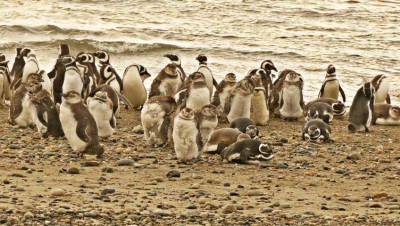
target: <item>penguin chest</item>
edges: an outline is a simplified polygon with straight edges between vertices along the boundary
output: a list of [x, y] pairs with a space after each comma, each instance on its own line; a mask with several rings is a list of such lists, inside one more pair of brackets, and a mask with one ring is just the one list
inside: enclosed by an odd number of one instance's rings
[[120, 89], [120, 85], [116, 79], [114, 79], [116, 78], [112, 79], [106, 82], [106, 84], [112, 87], [116, 91], [119, 93], [120, 93], [121, 87]]
[[77, 71], [73, 70], [67, 70], [65, 74], [64, 81], [62, 88], [63, 93], [65, 93], [69, 91], [75, 91], [79, 93], [81, 93], [83, 88], [83, 83], [81, 79], [80, 75]]
[[258, 125], [266, 125], [269, 119], [269, 112], [267, 108], [266, 100], [265, 95], [263, 91], [256, 91], [256, 93], [252, 95], [251, 102], [251, 109], [250, 118]]
[[39, 133], [43, 134], [47, 132], [47, 127], [41, 123], [40, 119], [39, 121], [38, 111], [35, 105], [30, 101], [28, 103], [27, 109], [28, 108], [31, 118], [33, 122], [36, 126]]
[[339, 91], [339, 84], [338, 80], [331, 80], [333, 81], [329, 81], [325, 82], [324, 90], [321, 96], [321, 97], [332, 98], [336, 100], [338, 99]]
[[181, 160], [189, 160], [198, 157], [198, 148], [196, 140], [197, 139], [198, 131], [196, 127], [196, 123], [191, 120], [185, 120], [179, 117], [175, 117], [174, 124], [173, 135], [174, 147], [176, 154], [177, 158]]
[[227, 117], [228, 117], [229, 122], [230, 122], [237, 118], [241, 117], [245, 117], [249, 118], [250, 117], [251, 99], [251, 95], [245, 95], [236, 94], [232, 99], [231, 104], [231, 108], [229, 113]]
[[79, 138], [77, 134], [77, 128], [78, 122], [70, 108], [66, 104], [62, 103], [60, 107], [60, 120], [65, 136], [67, 139], [72, 149], [77, 152], [83, 152], [88, 144]]
[[380, 125], [398, 125], [396, 126], [400, 125], [400, 118], [393, 118], [389, 116], [388, 118], [377, 118], [375, 124]]
[[124, 95], [129, 101], [132, 104], [133, 108], [137, 108], [143, 105], [145, 102], [147, 98], [147, 93], [145, 88], [139, 75], [133, 74], [128, 74], [124, 77], [123, 84], [123, 93]]
[[33, 122], [30, 112], [29, 105], [29, 98], [27, 94], [25, 94], [21, 102], [22, 110], [20, 114], [16, 117], [14, 121], [15, 121], [17, 125], [24, 127], [31, 125]]
[[34, 60], [29, 60], [25, 65], [23, 69], [23, 73], [21, 82], [27, 82], [28, 76], [29, 75], [32, 73], [37, 73], [39, 71], [39, 67], [37, 63], [38, 62], [32, 61]]
[[95, 99], [93, 99], [89, 101], [88, 105], [88, 109], [94, 118], [95, 119], [98, 130], [98, 135], [101, 137], [108, 137], [112, 135], [115, 127], [116, 121], [115, 117], [113, 113], [113, 108], [112, 103], [110, 99], [107, 100], [107, 102], [102, 102]]
[[388, 79], [383, 79], [378, 88], [376, 91], [375, 98], [375, 102], [378, 103], [383, 103], [385, 102], [388, 95], [389, 89], [389, 83]]
[[211, 134], [216, 126], [217, 126], [218, 122], [218, 119], [212, 120], [205, 119], [207, 120], [203, 120], [200, 125], [200, 132], [202, 140], [204, 146], [206, 146], [207, 143], [209, 139]]
[[302, 95], [301, 90], [298, 86], [292, 85], [291, 85], [284, 87], [282, 90], [281, 97], [281, 101], [283, 101], [283, 103], [280, 109], [280, 114], [284, 117], [297, 118], [301, 116], [302, 114], [302, 108], [300, 104], [301, 96]]
[[209, 91], [207, 87], [202, 87], [200, 88], [192, 88], [189, 93], [188, 97], [186, 101], [186, 107], [190, 108], [195, 111], [198, 110], [199, 110], [205, 105], [210, 104], [210, 102]]
[[201, 66], [198, 70], [198, 72], [204, 73], [203, 74], [205, 78], [205, 82], [209, 90], [210, 94], [210, 96], [213, 92], [213, 76], [211, 70], [207, 67], [202, 66], [202, 68]]
[[177, 91], [180, 88], [181, 84], [181, 80], [179, 76], [175, 77], [177, 78], [167, 78], [163, 80], [159, 87], [159, 92], [160, 90], [161, 95], [168, 96], [174, 96]]
[[144, 134], [145, 138], [149, 145], [152, 145], [159, 146], [165, 143], [167, 141], [163, 138], [165, 138], [167, 134], [162, 134], [161, 128], [163, 123], [164, 122], [166, 113], [159, 104], [155, 103], [146, 103], [143, 107], [142, 111], [141, 112], [141, 121], [144, 132]]
[[225, 107], [226, 100], [230, 95], [231, 91], [233, 88], [233, 86], [228, 86], [230, 87], [225, 87], [219, 95], [220, 95], [220, 103], [219, 107], [222, 109], [222, 113]]

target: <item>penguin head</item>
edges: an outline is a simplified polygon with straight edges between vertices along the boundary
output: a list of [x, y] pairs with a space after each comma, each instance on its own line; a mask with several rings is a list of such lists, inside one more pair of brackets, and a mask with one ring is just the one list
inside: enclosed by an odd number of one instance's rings
[[61, 63], [65, 65], [66, 67], [71, 66], [76, 66], [76, 61], [74, 57], [70, 56], [63, 56], [61, 59]]
[[194, 111], [190, 108], [185, 107], [185, 108], [182, 109], [179, 114], [180, 118], [187, 120], [193, 120], [194, 118]]
[[261, 67], [263, 69], [267, 71], [269, 71], [273, 70], [277, 72], [277, 68], [276, 68], [271, 60], [266, 60], [262, 62]]
[[308, 129], [308, 133], [310, 141], [316, 141], [320, 135], [321, 133], [320, 129], [316, 126], [310, 126]]
[[203, 54], [199, 54], [196, 58], [196, 59], [199, 63], [200, 64], [207, 64], [207, 56]]
[[233, 73], [230, 73], [226, 74], [226, 75], [224, 80], [228, 82], [236, 82], [236, 75]]
[[104, 64], [102, 66], [101, 65], [100, 74], [103, 78], [108, 79], [112, 77], [113, 75], [116, 76], [117, 76], [117, 74], [115, 70], [112, 66], [108, 64]]
[[5, 55], [2, 53], [0, 53], [0, 62], [7, 60], [6, 59]]
[[4, 54], [0, 53], [0, 66], [8, 67], [6, 66], [8, 66], [8, 62], [10, 61], [6, 60], [6, 58]]
[[331, 64], [327, 67], [327, 74], [335, 74], [336, 70], [335, 66]]
[[109, 63], [109, 54], [105, 51], [98, 51], [92, 55], [98, 58], [100, 63], [102, 64], [107, 63]]
[[106, 103], [107, 102], [108, 94], [107, 92], [97, 91], [99, 92], [96, 92], [93, 98], [96, 100], [97, 100], [102, 103]]
[[29, 48], [23, 48], [20, 52], [19, 57], [27, 57], [30, 52], [31, 54], [32, 50]]
[[142, 81], [143, 81], [148, 78], [152, 76], [151, 75], [144, 66], [140, 65], [137, 65], [140, 77], [141, 77]]
[[193, 73], [189, 76], [192, 80], [193, 82], [204, 81], [205, 81], [205, 77], [203, 73], [199, 72], [195, 72]]
[[375, 93], [375, 89], [371, 82], [366, 82], [363, 87], [363, 92], [366, 97], [370, 100], [374, 97]]
[[259, 76], [255, 75], [251, 76], [250, 78], [254, 83], [256, 87], [262, 87], [262, 85], [261, 78]]
[[332, 106], [332, 110], [333, 108], [334, 112], [343, 112], [341, 111], [345, 110], [345, 106], [343, 102], [336, 102], [338, 103], [333, 103]]
[[168, 77], [172, 77], [174, 78], [178, 76], [178, 74], [176, 68], [177, 68], [175, 63], [171, 63], [169, 64], [164, 68], [164, 72], [168, 75], [170, 76]]
[[33, 95], [42, 90], [42, 84], [37, 80], [33, 80], [28, 83], [27, 83], [25, 87], [27, 88], [29, 95]]
[[201, 109], [201, 113], [203, 116], [210, 117], [215, 117], [217, 114], [217, 110], [215, 105], [211, 104], [206, 104], [208, 105], [204, 105]]
[[76, 58], [76, 61], [81, 64], [84, 63], [94, 63], [94, 57], [90, 54], [82, 52], [78, 54]]
[[69, 104], [73, 104], [81, 102], [81, 97], [79, 93], [75, 91], [69, 91], [65, 93], [63, 93], [61, 94], [62, 98], [62, 102], [69, 103]]
[[398, 119], [396, 120], [400, 119], [400, 107], [392, 106], [391, 108], [390, 106], [389, 113], [390, 117], [394, 119]]
[[[37, 73], [32, 73], [27, 76], [27, 81], [28, 83], [32, 81], [44, 82], [43, 78], [43, 74]], [[41, 72], [44, 71], [43, 69]]]
[[255, 139], [257, 138], [259, 134], [259, 130], [257, 126], [255, 125], [250, 125], [245, 128], [245, 133], [249, 135], [252, 138], [250, 139]]
[[179, 55], [177, 54], [166, 54], [162, 56], [165, 57], [171, 60], [171, 62], [178, 64], [176, 65], [181, 65], [181, 59]]
[[314, 108], [310, 108], [307, 113], [307, 115], [306, 120], [308, 121], [312, 119], [317, 119], [319, 115], [318, 111]]
[[285, 81], [292, 82], [297, 82], [301, 80], [300, 75], [294, 71], [290, 71], [290, 73], [289, 71], [285, 78]]
[[261, 143], [259, 147], [259, 152], [265, 155], [271, 155], [273, 150], [272, 149], [272, 148], [269, 143], [263, 142], [265, 143]]

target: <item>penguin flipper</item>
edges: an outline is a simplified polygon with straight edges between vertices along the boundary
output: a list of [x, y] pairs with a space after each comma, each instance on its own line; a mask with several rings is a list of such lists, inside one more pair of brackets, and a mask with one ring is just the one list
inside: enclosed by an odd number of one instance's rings
[[389, 93], [386, 98], [386, 100], [387, 104], [391, 104], [391, 101]]
[[159, 87], [161, 83], [161, 80], [157, 78], [155, 78], [152, 83], [150, 88], [150, 92], [149, 93], [148, 98], [150, 98], [154, 96], [159, 96], [161, 94], [159, 90]]
[[116, 128], [116, 122], [115, 115], [113, 114], [109, 122], [111, 127], [114, 129]]
[[346, 97], [344, 91], [341, 86], [339, 86], [339, 90], [343, 100], [343, 103], [347, 102], [346, 101]]
[[318, 98], [321, 98], [323, 95], [325, 86], [325, 82], [324, 81], [323, 85], [322, 85], [318, 95]]
[[95, 138], [95, 140], [98, 136], [98, 132], [97, 127], [90, 125], [97, 125], [92, 117], [91, 119], [86, 117], [86, 119], [82, 119], [78, 120], [78, 123], [76, 129], [77, 136], [83, 141], [87, 143], [90, 143], [94, 141], [93, 138]]
[[216, 89], [218, 88], [218, 83], [213, 76], [213, 84]]
[[246, 163], [249, 157], [249, 155], [250, 149], [248, 148], [243, 149], [245, 150], [241, 150], [239, 160], [238, 158], [239, 163], [243, 163], [242, 164]]

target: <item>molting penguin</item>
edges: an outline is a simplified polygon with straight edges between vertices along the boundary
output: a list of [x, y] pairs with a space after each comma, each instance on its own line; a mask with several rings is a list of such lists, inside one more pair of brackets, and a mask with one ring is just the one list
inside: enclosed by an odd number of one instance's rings
[[204, 105], [210, 104], [210, 93], [208, 92], [208, 88], [206, 84], [204, 75], [200, 72], [195, 72], [189, 76], [189, 86], [186, 90], [182, 92], [178, 101], [178, 108], [180, 109], [184, 107], [188, 107], [194, 111], [200, 110]]
[[375, 98], [375, 102], [378, 103], [385, 103], [385, 102], [390, 105], [391, 101], [389, 94], [389, 89], [390, 87], [389, 80], [386, 76], [382, 75], [377, 75], [379, 76], [375, 76], [371, 81], [371, 82], [374, 87], [376, 91]]
[[151, 76], [148, 72], [146, 68], [141, 65], [134, 64], [127, 67], [124, 72], [123, 79], [123, 94], [130, 102], [134, 109], [141, 108], [146, 101], [147, 97], [147, 92], [145, 88], [143, 83], [147, 78]]
[[181, 79], [178, 74], [177, 70], [177, 66], [173, 63], [172, 63], [170, 64], [169, 64], [164, 67], [153, 81], [151, 85], [151, 88], [149, 94], [149, 98], [153, 97], [154, 96], [174, 96], [177, 91], [181, 88], [182, 83]]
[[336, 69], [333, 65], [329, 65], [327, 69], [327, 73], [324, 81], [322, 85], [318, 96], [319, 98], [324, 97], [332, 98], [338, 100], [339, 91], [341, 95], [343, 100], [343, 104], [346, 100], [346, 99], [344, 91], [340, 85], [340, 83], [336, 76]]
[[186, 74], [183, 69], [181, 65], [181, 57], [177, 54], [165, 54], [164, 57], [166, 57], [172, 61], [170, 62], [175, 64], [177, 68], [176, 69], [178, 74], [181, 79], [181, 87], [186, 79]]
[[327, 98], [323, 97], [325, 98], [318, 98], [314, 100], [307, 103], [304, 107], [304, 112], [307, 113], [310, 106], [316, 103], [320, 102], [328, 104], [332, 106], [334, 116], [337, 117], [343, 116], [345, 114], [346, 110], [344, 103], [338, 100], [331, 98]]
[[393, 106], [389, 104], [384, 104], [380, 103], [374, 105], [374, 113], [372, 121], [372, 124], [381, 125], [400, 125], [400, 107], [396, 106]]
[[109, 137], [113, 134], [116, 127], [116, 118], [113, 111], [113, 106], [114, 108], [113, 102], [106, 91], [97, 91], [94, 96], [88, 99], [88, 109], [91, 114], [95, 120], [98, 131], [98, 137]]
[[253, 81], [255, 85], [254, 93], [252, 94], [251, 101], [251, 107], [250, 118], [254, 121], [256, 125], [260, 125], [262, 126], [267, 124], [269, 119], [269, 111], [267, 107], [267, 102], [268, 96], [266, 91], [265, 88], [261, 82], [261, 78], [256, 75], [254, 75], [249, 78], [253, 80]]
[[8, 67], [8, 62], [3, 54], [0, 54], [0, 108], [4, 108], [5, 106], [5, 100], [10, 100], [10, 99], [12, 95], [10, 87], [11, 85], [11, 78], [10, 73]]
[[222, 158], [230, 162], [245, 164], [246, 163], [251, 163], [256, 164], [262, 161], [266, 161], [271, 159], [274, 157], [273, 153], [272, 148], [269, 143], [262, 142], [258, 140], [249, 139], [245, 139], [236, 142], [232, 144], [228, 147], [224, 149], [221, 153]]
[[286, 119], [291, 120], [297, 120], [302, 115], [304, 104], [302, 91], [303, 89], [303, 81], [300, 75], [293, 71], [288, 73], [282, 81], [281, 90], [279, 96], [279, 106], [276, 110], [275, 115], [276, 113]]
[[199, 158], [201, 155], [205, 150], [207, 146], [211, 134], [214, 130], [215, 128], [218, 124], [218, 120], [217, 116], [216, 107], [211, 104], [207, 104], [209, 105], [204, 105], [201, 110], [196, 112], [196, 118], [201, 138], [201, 144]]
[[26, 88], [26, 83], [22, 83], [16, 90], [12, 97], [10, 101], [9, 120], [10, 124], [13, 125], [17, 125], [21, 127], [26, 127], [32, 125], [33, 122], [28, 109], [29, 101], [28, 94], [27, 96], [28, 91]]
[[253, 139], [257, 138], [259, 135], [259, 130], [255, 123], [252, 119], [244, 117], [243, 117], [233, 120], [230, 124], [230, 128], [234, 128], [237, 129], [243, 133], [247, 134], [248, 135]]
[[217, 107], [217, 113], [219, 117], [225, 117], [227, 116], [223, 116], [223, 114], [225, 110], [225, 106], [226, 100], [230, 95], [231, 91], [235, 85], [236, 83], [236, 75], [233, 73], [228, 73], [225, 77], [218, 85], [212, 99], [211, 103]]
[[217, 87], [218, 85], [218, 84], [213, 76], [212, 72], [211, 71], [207, 65], [207, 57], [203, 54], [199, 54], [196, 58], [196, 59], [199, 63], [199, 67], [196, 72], [200, 72], [204, 75], [206, 84], [209, 90], [210, 94], [210, 99], [213, 94], [213, 86]]
[[173, 116], [177, 108], [176, 103], [174, 98], [170, 96], [153, 96], [144, 104], [141, 113], [141, 121], [144, 132], [145, 139], [149, 145], [153, 146], [158, 147], [168, 144], [172, 137], [172, 124]]
[[77, 68], [75, 59], [72, 57], [64, 57], [63, 56], [62, 61], [65, 66], [65, 69], [64, 80], [62, 84], [62, 93], [66, 93], [70, 91], [74, 91], [81, 94], [82, 96], [83, 86], [83, 82], [82, 77], [78, 68]]
[[[43, 136], [49, 131], [46, 130], [48, 130], [43, 115], [39, 115], [36, 107], [31, 100], [34, 96], [39, 95], [47, 95], [45, 94], [39, 94], [42, 92], [46, 92], [50, 97], [50, 95], [47, 91], [42, 89], [42, 85], [38, 80], [34, 80], [26, 84], [26, 88], [28, 91], [28, 108], [31, 118], [33, 122], [36, 126], [39, 134]], [[41, 117], [41, 119], [38, 118]]]
[[323, 142], [327, 142], [330, 141], [331, 133], [331, 128], [326, 123], [319, 119], [313, 119], [309, 121], [303, 126], [302, 133], [302, 138], [303, 140], [307, 140], [311, 142], [316, 142], [319, 140]]
[[62, 94], [63, 99], [60, 108], [60, 119], [63, 130], [68, 141], [72, 149], [76, 152], [83, 154], [95, 154], [100, 157], [104, 151], [103, 147], [99, 143], [98, 131], [95, 120], [86, 107], [83, 103], [81, 98], [81, 94], [77, 92], [73, 91], [69, 91]]
[[117, 92], [121, 93], [121, 92], [123, 89], [123, 82], [118, 74], [113, 67], [112, 67], [108, 64], [103, 64], [100, 69], [100, 80], [99, 85], [104, 84], [106, 84], [114, 88]]
[[375, 98], [375, 89], [371, 82], [367, 82], [358, 90], [353, 100], [349, 113], [349, 117], [348, 122], [349, 120], [348, 130], [351, 132], [356, 132], [360, 131], [365, 130], [365, 132], [369, 132], [369, 127], [371, 123], [373, 115], [374, 110]]
[[244, 117], [250, 118], [251, 106], [251, 98], [255, 87], [254, 82], [250, 79], [245, 78], [237, 83], [231, 91], [231, 95], [227, 98], [225, 106], [225, 113], [229, 122], [231, 122], [237, 118]]
[[206, 146], [204, 151], [207, 153], [214, 154], [220, 154], [221, 151], [226, 147], [240, 140], [245, 139], [252, 139], [249, 135], [242, 132], [236, 129], [230, 128], [223, 128], [215, 130], [211, 133], [211, 134], [208, 142]]
[[200, 136], [194, 114], [193, 110], [189, 108], [183, 108], [179, 113], [174, 119], [173, 133], [174, 149], [178, 160], [184, 162], [192, 160], [198, 158], [199, 154], [200, 140]]
[[333, 110], [332, 106], [326, 103], [321, 102], [317, 102], [310, 106], [310, 107], [307, 112], [307, 115], [306, 120], [308, 121], [312, 119], [320, 119], [324, 121], [325, 123], [329, 123], [332, 121], [333, 117]]
[[11, 89], [14, 91], [19, 87], [21, 82], [23, 71], [25, 65], [25, 61], [24, 57], [21, 57], [20, 55], [22, 48], [16, 48], [16, 56], [10, 73], [11, 79], [12, 77]]

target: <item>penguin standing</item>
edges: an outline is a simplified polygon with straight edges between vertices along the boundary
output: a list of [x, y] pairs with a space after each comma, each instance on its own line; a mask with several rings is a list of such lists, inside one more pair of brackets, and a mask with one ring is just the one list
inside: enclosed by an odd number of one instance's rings
[[77, 68], [75, 59], [72, 57], [64, 57], [63, 56], [62, 61], [65, 66], [65, 69], [64, 80], [62, 84], [62, 93], [66, 93], [70, 91], [74, 91], [81, 94], [82, 96], [83, 87], [83, 83], [81, 74], [78, 68]]
[[68, 56], [70, 56], [70, 49], [68, 45], [66, 44], [59, 44], [58, 49], [58, 56], [55, 64], [52, 70], [47, 74], [50, 79], [54, 85], [54, 80], [59, 72], [60, 66], [64, 66], [63, 65], [61, 62], [62, 58]]
[[144, 132], [144, 137], [148, 144], [152, 146], [159, 147], [168, 144], [172, 137], [172, 124], [173, 116], [177, 108], [176, 103], [174, 98], [170, 96], [153, 96], [144, 104], [141, 113], [141, 121]]
[[245, 163], [256, 164], [262, 161], [266, 161], [271, 159], [274, 157], [272, 148], [269, 143], [259, 141], [259, 140], [248, 139], [244, 139], [236, 142], [232, 144], [226, 148], [221, 152], [221, 157], [229, 162], [245, 164]]
[[94, 119], [95, 119], [99, 137], [109, 137], [113, 134], [116, 127], [116, 118], [113, 112], [113, 106], [114, 108], [113, 102], [106, 91], [97, 91], [87, 102], [89, 111], [92, 115]]
[[174, 119], [173, 134], [172, 134], [174, 145], [174, 149], [177, 157], [179, 161], [185, 162], [196, 159], [199, 155], [200, 140], [200, 136], [194, 114], [193, 110], [189, 108], [183, 108], [179, 113]]
[[181, 63], [181, 57], [177, 54], [165, 54], [164, 57], [166, 57], [171, 60], [171, 63], [174, 63], [176, 66], [176, 70], [181, 80], [181, 85], [179, 86], [182, 86], [186, 79], [186, 74], [183, 69]]
[[330, 123], [333, 119], [333, 114], [334, 114], [332, 106], [326, 103], [320, 102], [316, 102], [310, 106], [307, 112], [306, 122], [312, 119], [320, 119], [324, 121], [326, 123]]
[[[48, 91], [42, 89], [42, 85], [38, 80], [34, 80], [26, 84], [26, 88], [28, 91], [28, 105], [27, 105], [30, 115], [31, 118], [33, 122], [36, 126], [39, 134], [43, 136], [48, 132], [48, 129], [45, 122], [44, 121], [43, 115], [39, 115], [36, 106], [31, 99], [36, 95], [44, 95], [38, 93], [42, 92], [46, 92]], [[38, 118], [41, 117], [41, 119]]]
[[243, 79], [237, 83], [231, 91], [231, 95], [227, 99], [225, 106], [225, 113], [229, 122], [231, 122], [237, 118], [244, 117], [250, 118], [251, 108], [251, 98], [255, 87], [254, 82], [250, 79]]
[[81, 53], [77, 55], [76, 60], [78, 68], [82, 68], [81, 73], [83, 77], [83, 90], [84, 94], [83, 96], [85, 97], [95, 89], [99, 81], [97, 81], [95, 70], [97, 70], [97, 69], [94, 64], [94, 58], [95, 57], [90, 54], [85, 53]]
[[147, 92], [145, 88], [143, 83], [147, 78], [151, 77], [146, 68], [141, 65], [134, 64], [127, 67], [124, 72], [123, 77], [123, 94], [130, 102], [134, 109], [141, 108], [146, 101], [147, 97]]
[[358, 90], [353, 100], [352, 104], [350, 108], [348, 122], [349, 120], [348, 130], [353, 133], [360, 131], [365, 130], [365, 132], [369, 132], [369, 127], [371, 124], [372, 119], [374, 110], [375, 98], [375, 89], [371, 82], [367, 82]]
[[3, 54], [0, 54], [0, 108], [4, 108], [5, 106], [5, 100], [10, 100], [12, 94], [11, 93], [11, 88], [10, 90], [11, 82], [11, 78], [8, 66], [8, 62]]
[[25, 61], [24, 57], [21, 57], [20, 55], [22, 48], [16, 48], [16, 56], [11, 70], [10, 75], [12, 79], [11, 85], [10, 89], [14, 91], [20, 86], [22, 77], [23, 71], [25, 65]]
[[260, 68], [262, 69], [253, 69], [249, 71], [246, 77], [249, 78], [255, 76], [259, 77], [261, 79], [261, 83], [264, 88], [267, 95], [266, 96], [267, 99], [273, 87], [272, 82], [271, 73], [269, 70], [268, 72], [264, 69]]
[[267, 102], [268, 96], [264, 86], [262, 83], [261, 78], [256, 75], [254, 75], [249, 78], [253, 80], [253, 81], [255, 85], [254, 93], [252, 94], [251, 101], [251, 105], [250, 118], [254, 121], [256, 125], [260, 125], [262, 126], [267, 124], [269, 119], [269, 111], [267, 107]]
[[331, 134], [331, 128], [323, 121], [319, 119], [313, 119], [305, 123], [302, 129], [302, 139], [305, 140], [316, 143], [318, 141], [327, 142], [330, 140]]
[[212, 72], [207, 65], [207, 56], [206, 56], [203, 54], [199, 54], [196, 58], [196, 59], [199, 63], [199, 67], [196, 72], [200, 72], [204, 75], [206, 84], [209, 90], [210, 94], [210, 99], [213, 94], [213, 86], [217, 87], [218, 85], [218, 84], [213, 76]]
[[16, 90], [12, 97], [10, 101], [9, 120], [10, 124], [13, 125], [17, 125], [21, 127], [26, 127], [32, 125], [33, 122], [28, 109], [29, 100], [28, 95], [27, 96], [28, 91], [26, 88], [26, 83], [22, 83]]
[[233, 73], [228, 73], [225, 77], [218, 85], [212, 99], [211, 103], [217, 107], [217, 112], [218, 116], [223, 118], [224, 116], [223, 115], [225, 107], [226, 100], [230, 95], [231, 90], [232, 90], [236, 83], [236, 75]]
[[[261, 69], [264, 69], [266, 72], [266, 76], [262, 78], [262, 82], [264, 86], [268, 91], [268, 95], [269, 95], [273, 87], [273, 84], [272, 79], [276, 77], [275, 74], [272, 74], [272, 70], [273, 71], [277, 72], [278, 70], [277, 69], [271, 60], [266, 60], [261, 63]], [[268, 90], [267, 88], [268, 86]]]
[[194, 111], [200, 110], [204, 105], [210, 104], [210, 93], [208, 92], [208, 88], [206, 84], [204, 75], [200, 72], [195, 72], [189, 76], [189, 84], [187, 89], [181, 93], [180, 97], [177, 104], [178, 104], [178, 109], [182, 109], [184, 107], [190, 108]]
[[336, 69], [332, 64], [328, 66], [326, 76], [321, 88], [318, 96], [319, 98], [323, 97], [327, 97], [332, 98], [338, 100], [339, 91], [345, 104], [346, 100], [346, 99], [344, 91], [340, 85], [340, 83], [336, 76]]
[[200, 133], [201, 139], [201, 144], [199, 156], [200, 157], [202, 153], [206, 150], [208, 142], [210, 138], [211, 133], [213, 132], [215, 128], [218, 124], [218, 120], [217, 116], [216, 107], [211, 104], [207, 104], [209, 105], [204, 105], [200, 111], [196, 112], [196, 118], [198, 125], [198, 129]]
[[375, 103], [385, 103], [385, 102], [390, 105], [391, 101], [389, 93], [390, 83], [389, 85], [389, 80], [386, 76], [382, 75], [377, 75], [379, 76], [375, 76], [371, 81], [372, 85], [373, 85], [376, 91], [375, 98]]
[[388, 104], [379, 103], [374, 105], [374, 112], [372, 122], [372, 124], [381, 125], [400, 125], [400, 107], [396, 106], [393, 106], [389, 104]]
[[176, 92], [180, 89], [183, 83], [177, 71], [177, 66], [173, 63], [171, 63], [164, 67], [153, 81], [151, 85], [151, 88], [149, 94], [149, 98], [150, 98], [154, 96], [174, 96]]
[[94, 154], [100, 157], [104, 151], [104, 149], [99, 143], [98, 131], [95, 120], [86, 107], [83, 103], [81, 98], [81, 94], [75, 91], [70, 91], [62, 94], [63, 99], [60, 108], [60, 119], [63, 130], [68, 141], [72, 149], [76, 152], [83, 154]]

